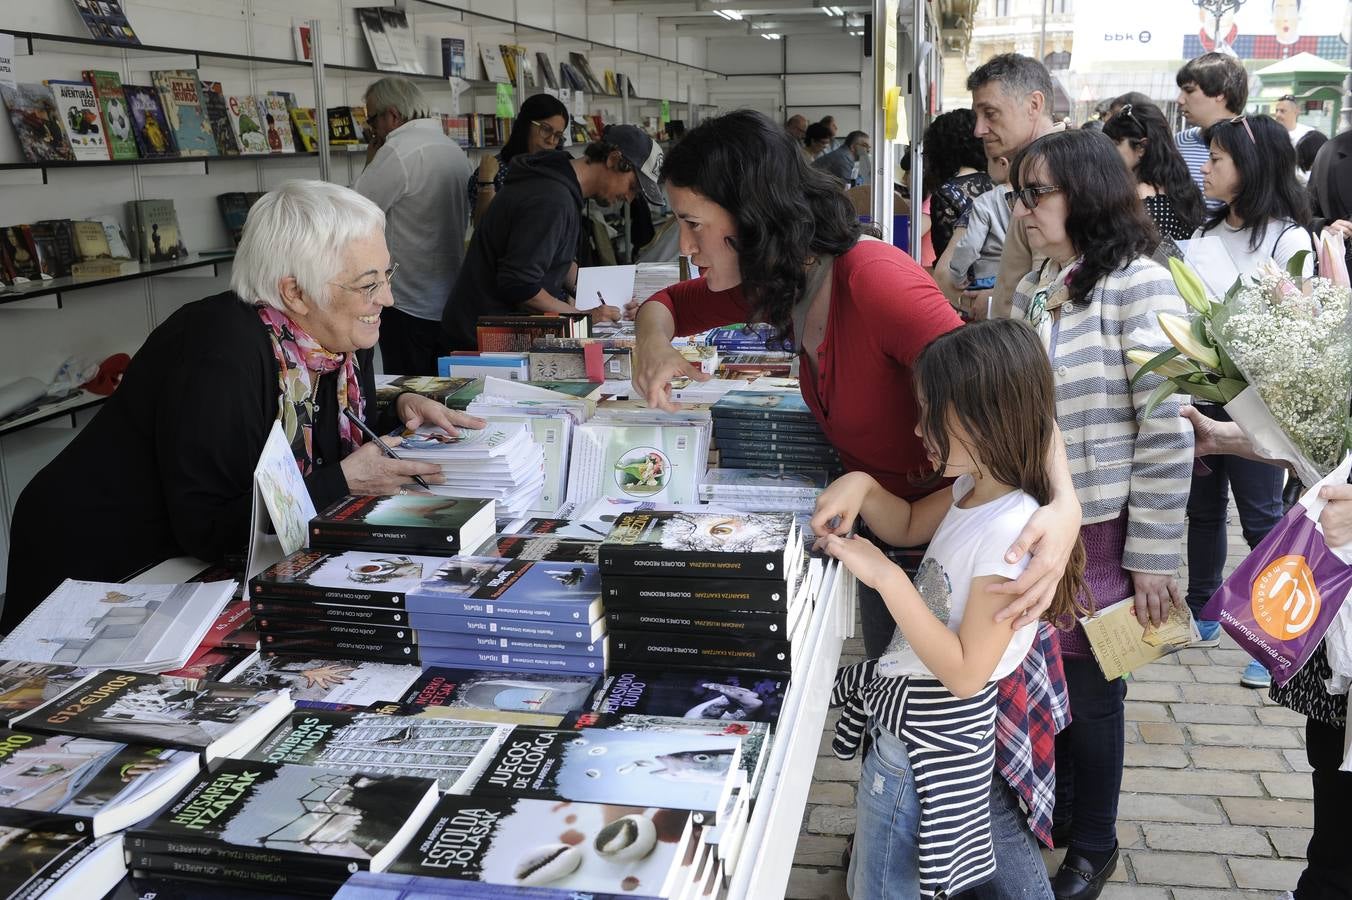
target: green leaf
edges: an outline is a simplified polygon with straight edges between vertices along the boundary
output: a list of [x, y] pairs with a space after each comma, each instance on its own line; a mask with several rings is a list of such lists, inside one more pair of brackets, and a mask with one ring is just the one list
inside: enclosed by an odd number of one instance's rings
[[1303, 275], [1305, 259], [1309, 256], [1311, 251], [1307, 250], [1301, 250], [1294, 254], [1286, 266], [1287, 272], [1290, 276], [1298, 282], [1303, 281]]
[[1243, 381], [1244, 376], [1222, 346], [1218, 342], [1215, 346], [1220, 363], [1219, 368], [1223, 378]]
[[1180, 351], [1175, 347], [1161, 352], [1144, 364], [1140, 368], [1130, 381], [1129, 385], [1134, 388], [1141, 378], [1180, 355]]
[[1151, 393], [1146, 402], [1142, 417], [1148, 417], [1153, 410], [1162, 402], [1174, 394], [1179, 392], [1180, 388], [1175, 382], [1169, 380], [1160, 385]]
[[1222, 378], [1216, 385], [1217, 389], [1221, 395], [1223, 403], [1227, 403], [1234, 399], [1248, 387], [1247, 383], [1240, 379], [1228, 378]]

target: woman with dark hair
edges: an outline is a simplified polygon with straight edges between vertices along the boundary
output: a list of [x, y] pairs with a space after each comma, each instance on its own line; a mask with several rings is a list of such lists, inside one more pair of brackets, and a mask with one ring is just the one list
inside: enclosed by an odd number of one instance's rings
[[[1161, 351], [1170, 346], [1157, 323], [1158, 312], [1187, 313], [1168, 272], [1148, 257], [1156, 237], [1111, 141], [1095, 132], [1069, 131], [1044, 135], [1019, 152], [1011, 162], [1011, 193], [1007, 196], [1016, 219], [1023, 219], [1033, 251], [1047, 258], [1042, 267], [1023, 278], [1014, 294], [1014, 309], [1039, 331], [1055, 372], [1057, 413], [1083, 515], [1082, 539], [1087, 552], [1085, 606], [1097, 610], [1134, 597], [1135, 614], [1141, 625], [1161, 624], [1180, 600], [1173, 576], [1177, 569], [1192, 460], [1192, 429], [1178, 418], [1178, 401], [1167, 399], [1146, 415], [1145, 404], [1162, 379], [1152, 374], [1131, 385], [1138, 368], [1126, 358], [1130, 349]], [[1070, 698], [1071, 723], [1056, 739], [1057, 830], [1069, 828], [1069, 850], [1051, 885], [1057, 899], [1091, 900], [1098, 896], [1117, 864], [1116, 816], [1123, 771], [1125, 682], [1106, 679], [1092, 656], [1083, 627], [1077, 621], [1059, 635]]]
[[483, 214], [501, 187], [511, 160], [516, 156], [532, 154], [561, 147], [569, 121], [568, 109], [559, 99], [547, 94], [537, 94], [529, 97], [523, 102], [514, 121], [508, 140], [497, 154], [485, 154], [478, 168], [469, 180], [467, 187], [473, 225], [477, 226]]
[[1311, 130], [1297, 141], [1295, 146], [1298, 170], [1302, 179], [1307, 181], [1319, 151], [1329, 139], [1322, 132]]
[[1128, 103], [1123, 104], [1103, 126], [1103, 133], [1113, 141], [1128, 170], [1133, 174], [1137, 183], [1137, 193], [1161, 237], [1175, 241], [1188, 239], [1206, 215], [1201, 196], [1174, 141], [1173, 134], [1162, 111], [1152, 103]]
[[931, 237], [935, 257], [942, 256], [952, 236], [955, 225], [967, 212], [975, 198], [992, 189], [994, 185], [987, 172], [987, 162], [983, 141], [974, 135], [976, 120], [972, 109], [960, 108], [940, 115], [926, 128], [923, 138], [924, 162], [923, 195], [930, 199]]
[[829, 150], [832, 138], [832, 134], [828, 126], [819, 122], [808, 126], [804, 140], [804, 151], [809, 161], [814, 160]]
[[[681, 248], [704, 273], [658, 293], [639, 308], [633, 382], [650, 406], [670, 410], [670, 380], [681, 375], [707, 380], [671, 346], [672, 338], [739, 321], [769, 322], [798, 345], [802, 395], [848, 470], [866, 472], [892, 493], [911, 501], [930, 493], [914, 480], [932, 467], [915, 430], [919, 414], [911, 375], [917, 358], [928, 342], [960, 325], [955, 313], [916, 261], [889, 244], [860, 237], [856, 214], [834, 178], [809, 166], [793, 139], [774, 123], [756, 112], [740, 111], [706, 120], [668, 154], [661, 173], [681, 231]], [[1033, 831], [1049, 843], [1053, 736], [1063, 723], [1064, 692], [1054, 635], [1045, 624], [1021, 668], [999, 683], [999, 716], [1002, 739], [996, 749], [997, 772], [991, 795], [999, 880], [1012, 885], [1047, 883]], [[1057, 475], [1053, 503], [1037, 512], [1010, 553], [1012, 562], [1036, 547], [1028, 573], [998, 591], [1018, 598], [998, 616], [1026, 625], [1047, 609], [1079, 533], [1079, 513], [1058, 440], [1048, 467]], [[896, 625], [876, 590], [859, 592], [866, 652], [872, 659], [882, 656]], [[914, 570], [925, 551], [886, 549], [891, 557]], [[1019, 809], [1020, 798], [1029, 806], [1027, 824]], [[887, 398], [887, 413], [880, 412], [879, 398]]]
[[[1268, 258], [1284, 270], [1296, 253], [1313, 250], [1308, 197], [1295, 178], [1295, 154], [1286, 129], [1271, 117], [1239, 116], [1213, 124], [1204, 134], [1210, 155], [1202, 167], [1204, 194], [1223, 203], [1192, 237], [1218, 239], [1241, 277], [1251, 274]], [[1188, 603], [1196, 616], [1220, 585], [1227, 553], [1227, 511], [1232, 490], [1246, 543], [1253, 549], [1282, 518], [1284, 470], [1278, 466], [1233, 456], [1208, 456], [1202, 461], [1208, 473], [1195, 475], [1188, 507]], [[1264, 689], [1272, 683], [1269, 671], [1255, 660], [1240, 675], [1241, 685]], [[1204, 646], [1213, 646], [1219, 641], [1220, 623], [1198, 620]], [[1223, 406], [1198, 403], [1197, 407], [1206, 417], [1229, 422]], [[1304, 259], [1303, 275], [1313, 274], [1313, 252]], [[1220, 279], [1232, 282], [1234, 273]]]

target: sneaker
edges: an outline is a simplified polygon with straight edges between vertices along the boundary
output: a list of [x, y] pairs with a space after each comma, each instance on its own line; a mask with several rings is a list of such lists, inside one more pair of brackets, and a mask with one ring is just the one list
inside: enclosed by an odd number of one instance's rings
[[1193, 642], [1188, 646], [1197, 648], [1218, 647], [1220, 643], [1221, 627], [1219, 621], [1198, 619], [1195, 623], [1200, 636], [1199, 640]]
[[1258, 689], [1271, 687], [1271, 672], [1255, 659], [1247, 665], [1242, 674], [1240, 680], [1241, 685], [1251, 688]]

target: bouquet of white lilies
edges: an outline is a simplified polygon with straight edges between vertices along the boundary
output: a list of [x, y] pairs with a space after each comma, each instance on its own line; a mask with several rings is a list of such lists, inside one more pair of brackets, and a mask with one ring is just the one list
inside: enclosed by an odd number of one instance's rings
[[1221, 302], [1210, 297], [1199, 276], [1184, 263], [1169, 259], [1177, 290], [1196, 315], [1189, 321], [1173, 314], [1159, 313], [1159, 323], [1174, 347], [1157, 355], [1145, 350], [1129, 350], [1128, 357], [1140, 367], [1132, 382], [1153, 371], [1167, 380], [1152, 394], [1146, 412], [1172, 393], [1183, 392], [1205, 401], [1222, 404], [1261, 455], [1291, 463], [1304, 484], [1313, 485], [1335, 468], [1352, 445], [1349, 404], [1352, 399], [1352, 299], [1341, 236], [1325, 231], [1320, 240], [1319, 261], [1323, 277], [1301, 279], [1305, 253], [1292, 260], [1287, 273], [1270, 261], [1251, 276], [1239, 279]]

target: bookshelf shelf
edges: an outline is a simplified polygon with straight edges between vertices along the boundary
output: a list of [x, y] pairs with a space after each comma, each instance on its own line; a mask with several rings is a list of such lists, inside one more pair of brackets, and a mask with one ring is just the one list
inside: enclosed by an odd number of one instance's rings
[[176, 273], [211, 266], [214, 274], [218, 274], [220, 265], [233, 259], [234, 249], [217, 253], [191, 254], [185, 259], [159, 263], [140, 263], [132, 261], [122, 261], [122, 274], [99, 278], [81, 278], [65, 277], [8, 287], [0, 292], [0, 306], [44, 296], [56, 295], [59, 308], [61, 304], [61, 297], [64, 293], [94, 287]]
[[[118, 160], [20, 162], [0, 164], [0, 171], [29, 170], [43, 170], [43, 184], [48, 182], [48, 170], [64, 170], [107, 167], [112, 166], [135, 166], [165, 164], [204, 163], [204, 174], [209, 172], [210, 164], [224, 162], [272, 162], [300, 158], [314, 158], [319, 155], [317, 151], [298, 151], [293, 153], [197, 156], [156, 159], [145, 159], [141, 158]], [[333, 154], [365, 154], [366, 145], [331, 145], [329, 152]]]
[[67, 415], [71, 417], [71, 427], [75, 426], [75, 413], [103, 404], [107, 397], [81, 390], [76, 394], [64, 400], [42, 406], [28, 414], [0, 422], [0, 436], [7, 435]]

